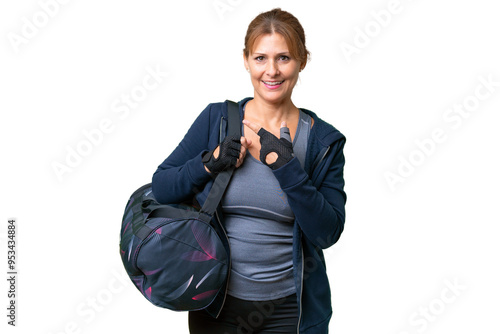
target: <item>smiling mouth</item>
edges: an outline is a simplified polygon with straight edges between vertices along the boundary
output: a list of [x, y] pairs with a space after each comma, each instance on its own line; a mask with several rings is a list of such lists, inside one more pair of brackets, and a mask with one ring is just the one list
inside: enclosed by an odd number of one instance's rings
[[277, 86], [282, 84], [285, 80], [281, 81], [261, 81], [265, 84], [269, 86]]

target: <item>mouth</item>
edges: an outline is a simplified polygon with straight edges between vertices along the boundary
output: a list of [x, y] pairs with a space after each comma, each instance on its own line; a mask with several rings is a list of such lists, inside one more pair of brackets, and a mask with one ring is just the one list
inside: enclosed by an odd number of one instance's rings
[[281, 81], [262, 81], [265, 86], [270, 89], [276, 89], [280, 87], [283, 83], [285, 80]]

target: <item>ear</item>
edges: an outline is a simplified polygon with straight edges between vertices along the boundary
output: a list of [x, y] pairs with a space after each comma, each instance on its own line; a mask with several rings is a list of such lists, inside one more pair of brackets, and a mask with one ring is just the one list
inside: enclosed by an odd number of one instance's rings
[[243, 52], [243, 57], [245, 69], [248, 70], [249, 68], [248, 60], [244, 53]]

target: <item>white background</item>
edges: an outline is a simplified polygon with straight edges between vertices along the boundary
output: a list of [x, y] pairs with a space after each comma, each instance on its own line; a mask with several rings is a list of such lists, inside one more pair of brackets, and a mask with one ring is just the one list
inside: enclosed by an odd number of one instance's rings
[[[459, 1], [401, 0], [397, 11], [380, 26], [373, 14], [389, 8], [391, 1], [274, 1], [220, 0], [229, 7], [218, 11], [214, 0], [182, 1], [63, 1], [47, 16], [40, 5], [50, 0], [3, 1], [0, 6], [1, 161], [1, 268], [6, 276], [7, 220], [13, 216], [18, 222], [18, 316], [16, 329], [6, 324], [7, 286], [5, 278], [0, 285], [1, 331], [11, 333], [187, 333], [187, 315], [149, 305], [124, 274], [118, 250], [121, 216], [130, 193], [150, 180], [155, 169], [174, 148], [198, 114], [208, 103], [253, 96], [253, 90], [242, 60], [243, 39], [249, 22], [259, 13], [278, 6], [296, 15], [303, 25], [312, 56], [293, 94], [295, 105], [312, 110], [346, 134], [345, 190], [348, 196], [346, 228], [340, 241], [326, 252], [334, 312], [329, 330], [337, 334], [358, 333], [410, 334], [419, 333], [499, 333], [500, 291], [499, 253], [499, 158], [500, 56], [498, 7], [490, 0]], [[87, 140], [83, 133], [95, 129], [107, 118], [114, 125], [71, 170], [58, 177], [53, 168], [54, 163], [66, 164], [67, 153]], [[124, 95], [138, 89], [148, 74], [146, 67], [169, 73], [126, 117], [112, 108]], [[484, 96], [488, 91], [478, 78], [490, 78], [498, 85], [459, 123], [444, 120], [448, 108], [473, 100], [477, 88]], [[391, 189], [385, 175], [398, 172], [400, 160], [412, 157], [419, 164]], [[446, 139], [424, 155], [415, 142], [430, 139], [434, 130], [440, 128]], [[341, 50], [342, 42], [359, 47], [349, 58]], [[40, 25], [30, 35], [26, 21]], [[358, 32], [370, 28], [369, 42]]]

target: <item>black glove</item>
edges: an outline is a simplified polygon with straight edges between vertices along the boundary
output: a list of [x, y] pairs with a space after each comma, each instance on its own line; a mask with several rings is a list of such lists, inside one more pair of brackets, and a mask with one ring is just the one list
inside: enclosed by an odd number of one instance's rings
[[[261, 128], [257, 134], [260, 136], [261, 149], [260, 150], [260, 160], [269, 167], [274, 170], [280, 168], [288, 162], [293, 159], [294, 155], [293, 152], [293, 148], [289, 131], [289, 127], [282, 127], [280, 130], [280, 140], [275, 136], [263, 128]], [[278, 156], [277, 160], [271, 164], [267, 164], [266, 159], [267, 155], [272, 152], [276, 153]]]
[[241, 148], [240, 136], [226, 136], [223, 141], [219, 146], [219, 153], [217, 159], [214, 158], [213, 153], [215, 149], [204, 154], [202, 160], [205, 166], [210, 172], [210, 173], [215, 175], [228, 168], [235, 166], [239, 157], [240, 152]]

